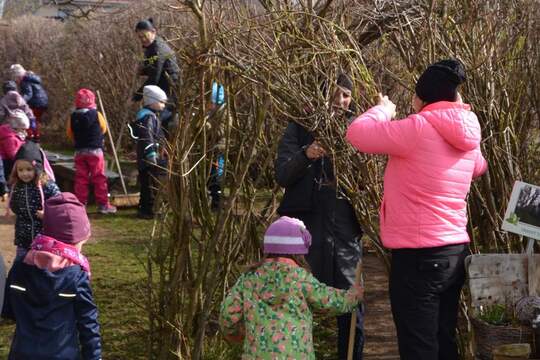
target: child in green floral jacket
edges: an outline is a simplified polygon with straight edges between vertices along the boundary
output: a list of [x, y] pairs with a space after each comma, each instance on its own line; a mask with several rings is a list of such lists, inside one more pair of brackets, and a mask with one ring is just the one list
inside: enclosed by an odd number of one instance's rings
[[283, 216], [269, 226], [264, 237], [264, 250], [265, 258], [241, 276], [221, 305], [220, 325], [226, 340], [244, 343], [243, 359], [315, 359], [312, 336], [312, 310], [327, 311], [335, 315], [351, 312], [356, 308], [363, 295], [363, 288], [355, 286], [347, 291], [329, 287], [316, 280], [304, 266], [303, 255], [307, 254], [311, 241], [311, 236], [300, 220]]

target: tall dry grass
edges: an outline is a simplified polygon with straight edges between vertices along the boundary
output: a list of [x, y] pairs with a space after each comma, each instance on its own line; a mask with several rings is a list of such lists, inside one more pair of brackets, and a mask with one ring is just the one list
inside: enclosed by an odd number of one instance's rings
[[65, 122], [73, 108], [74, 97], [77, 90], [84, 87], [94, 90], [100, 90], [113, 132], [122, 145], [130, 145], [122, 135], [125, 131], [125, 123], [131, 119], [138, 106], [130, 101], [131, 95], [143, 81], [135, 75], [138, 63], [144, 54], [134, 32], [135, 23], [144, 18], [154, 16], [160, 27], [160, 33], [167, 37], [167, 28], [165, 24], [174, 22], [175, 13], [161, 12], [166, 8], [162, 1], [141, 2], [130, 8], [107, 15], [95, 12], [86, 18], [63, 22], [56, 20], [27, 15], [4, 21], [0, 29], [2, 40], [0, 44], [0, 72], [2, 80], [9, 80], [8, 68], [11, 64], [18, 63], [41, 76], [50, 100], [50, 121], [43, 141], [57, 142], [68, 141], [63, 137]]

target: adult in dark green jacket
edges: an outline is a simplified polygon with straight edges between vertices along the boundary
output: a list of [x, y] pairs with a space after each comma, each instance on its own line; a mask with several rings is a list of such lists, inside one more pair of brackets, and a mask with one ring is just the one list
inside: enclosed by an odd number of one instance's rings
[[163, 39], [159, 36], [151, 18], [140, 21], [136, 24], [135, 31], [144, 49], [144, 57], [139, 67], [138, 75], [146, 77], [146, 80], [133, 96], [133, 101], [140, 101], [143, 97], [143, 87], [149, 85], [156, 85], [162, 89], [170, 100], [165, 108], [160, 115], [164, 135], [168, 138], [168, 134], [176, 121], [176, 109], [174, 104], [178, 87], [180, 86], [181, 70], [177, 62], [175, 53]]
[[147, 85], [154, 85], [158, 86], [166, 93], [168, 98], [172, 97], [174, 88], [177, 84], [180, 78], [180, 68], [177, 63], [176, 56], [174, 52], [164, 40], [158, 35], [152, 19], [139, 21], [135, 28], [138, 37], [144, 50], [144, 57], [138, 69], [138, 75], [148, 77], [144, 83], [133, 96], [133, 101], [140, 101], [143, 97], [143, 88]]
[[[327, 285], [342, 289], [349, 289], [355, 280], [355, 269], [361, 254], [361, 245], [360, 240], [362, 232], [353, 209], [351, 205], [336, 187], [332, 164], [324, 149], [304, 127], [294, 122], [289, 122], [278, 148], [278, 155], [275, 165], [276, 180], [285, 190], [285, 194], [278, 210], [278, 214], [297, 218], [303, 221], [312, 236], [312, 244], [306, 258], [316, 278]], [[343, 115], [345, 121], [352, 116], [352, 82], [347, 75], [341, 74], [336, 82], [333, 97], [333, 110]], [[338, 345], [339, 359], [346, 359], [351, 316], [348, 314], [337, 317], [338, 327]], [[362, 359], [362, 351], [364, 339], [362, 310], [358, 310], [358, 319], [353, 360]]]

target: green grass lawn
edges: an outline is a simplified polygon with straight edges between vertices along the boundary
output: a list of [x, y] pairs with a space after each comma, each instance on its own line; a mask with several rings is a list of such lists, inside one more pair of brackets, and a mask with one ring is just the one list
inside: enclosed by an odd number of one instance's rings
[[[91, 264], [92, 274], [92, 286], [100, 314], [101, 331], [103, 340], [104, 358], [121, 360], [132, 359], [149, 359], [146, 354], [147, 340], [147, 315], [143, 305], [145, 300], [144, 287], [146, 275], [144, 267], [145, 255], [145, 241], [150, 233], [152, 222], [139, 220], [135, 216], [135, 210], [124, 210], [115, 215], [105, 216], [91, 215], [94, 234], [92, 242], [84, 246], [83, 251], [88, 257]], [[14, 326], [3, 322], [0, 326], [0, 359], [6, 359]]]

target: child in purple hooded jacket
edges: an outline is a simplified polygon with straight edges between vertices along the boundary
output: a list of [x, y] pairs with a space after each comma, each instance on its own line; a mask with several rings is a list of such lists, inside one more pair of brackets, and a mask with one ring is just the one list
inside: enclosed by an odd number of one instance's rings
[[3, 317], [15, 319], [16, 327], [8, 359], [58, 360], [65, 359], [101, 360], [101, 341], [97, 307], [94, 301], [90, 284], [90, 268], [87, 258], [81, 254], [82, 245], [91, 235], [90, 224], [84, 207], [73, 194], [67, 192], [58, 194], [46, 201], [43, 222], [43, 232], [34, 239], [31, 249], [24, 258], [15, 262], [8, 276], [3, 312]]

